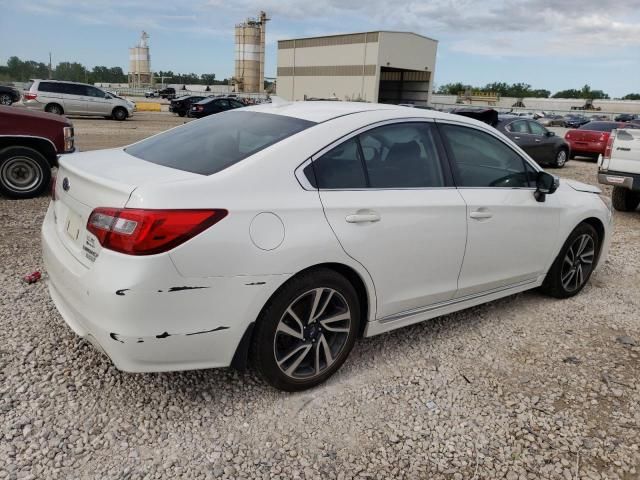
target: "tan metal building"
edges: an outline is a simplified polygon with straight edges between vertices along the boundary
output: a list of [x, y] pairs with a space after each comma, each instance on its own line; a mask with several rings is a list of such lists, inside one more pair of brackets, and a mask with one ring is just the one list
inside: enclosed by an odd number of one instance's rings
[[375, 31], [369, 32], [285, 40], [278, 41], [277, 86], [277, 95], [288, 100], [299, 100], [314, 98], [391, 103], [411, 103], [417, 105], [426, 105], [430, 99], [438, 41], [411, 32]]

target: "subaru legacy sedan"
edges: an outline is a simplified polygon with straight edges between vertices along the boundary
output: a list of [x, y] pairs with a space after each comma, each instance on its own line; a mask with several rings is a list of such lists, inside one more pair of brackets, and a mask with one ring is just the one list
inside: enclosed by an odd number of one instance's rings
[[276, 101], [270, 104], [229, 111], [181, 126], [126, 147], [75, 154], [62, 159], [42, 231], [43, 249], [52, 300], [70, 327], [109, 356], [117, 368], [134, 373], [234, 366], [243, 369], [249, 361], [269, 384], [288, 392], [321, 384], [341, 367], [358, 337], [371, 336], [537, 287], [555, 298], [566, 298], [579, 293], [606, 255], [610, 239], [612, 214], [609, 202], [596, 187], [557, 178], [543, 171], [523, 150], [491, 126], [462, 116], [398, 106], [358, 103]]

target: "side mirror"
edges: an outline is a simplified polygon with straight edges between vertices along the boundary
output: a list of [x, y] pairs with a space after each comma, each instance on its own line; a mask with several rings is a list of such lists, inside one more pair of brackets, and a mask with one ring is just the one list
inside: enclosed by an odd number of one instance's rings
[[536, 180], [536, 190], [533, 194], [538, 202], [544, 202], [547, 194], [553, 194], [558, 188], [560, 184], [560, 179], [556, 176], [543, 171], [539, 171]]
[[107, 99], [113, 99], [113, 96], [107, 93], [108, 94], [105, 94], [104, 98]]
[[555, 132], [549, 131], [547, 131], [546, 134], [547, 137], [551, 137], [555, 136]]

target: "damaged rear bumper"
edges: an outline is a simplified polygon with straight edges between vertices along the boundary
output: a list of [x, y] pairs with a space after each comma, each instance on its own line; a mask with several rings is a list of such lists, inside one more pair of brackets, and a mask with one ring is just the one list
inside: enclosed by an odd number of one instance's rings
[[239, 343], [248, 325], [253, 322], [272, 293], [285, 279], [281, 276], [252, 276], [185, 278], [178, 273], [169, 256], [132, 257], [107, 250], [103, 250], [90, 268], [83, 265], [69, 253], [58, 237], [50, 210], [43, 225], [42, 236], [43, 257], [47, 272], [50, 295], [58, 310], [68, 325], [80, 336], [85, 338], [109, 356], [117, 368], [131, 372], [170, 371], [229, 366]]

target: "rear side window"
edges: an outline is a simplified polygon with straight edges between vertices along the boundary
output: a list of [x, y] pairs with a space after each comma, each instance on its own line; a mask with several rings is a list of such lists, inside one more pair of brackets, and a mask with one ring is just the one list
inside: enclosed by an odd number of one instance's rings
[[204, 175], [210, 175], [220, 171], [282, 140], [313, 126], [314, 122], [286, 116], [248, 111], [230, 111], [189, 123], [182, 127], [162, 133], [125, 148], [127, 153], [148, 162], [176, 169]]
[[451, 125], [442, 125], [440, 128], [452, 158], [456, 181], [459, 187], [517, 188], [526, 188], [531, 186], [532, 177], [536, 172], [513, 150], [506, 144], [489, 134], [476, 129]]
[[366, 188], [367, 182], [363, 165], [359, 152], [358, 142], [356, 137], [344, 142], [331, 150], [305, 168], [305, 174], [314, 187], [325, 189], [343, 189]]

